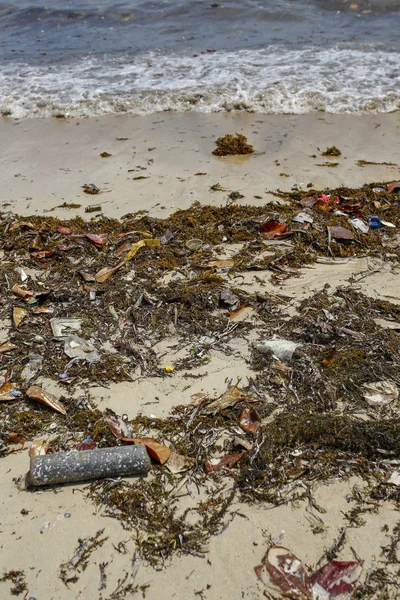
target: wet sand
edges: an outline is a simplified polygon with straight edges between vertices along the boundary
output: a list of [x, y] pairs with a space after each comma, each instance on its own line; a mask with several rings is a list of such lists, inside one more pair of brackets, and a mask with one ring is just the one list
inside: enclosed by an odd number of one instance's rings
[[[289, 190], [293, 184], [305, 186], [312, 182], [316, 188], [341, 185], [356, 186], [366, 182], [399, 179], [399, 167], [381, 165], [357, 166], [357, 160], [400, 163], [399, 115], [353, 117], [325, 115], [314, 115], [286, 117], [251, 115], [189, 115], [94, 119], [83, 121], [0, 121], [0, 134], [2, 139], [0, 208], [24, 215], [41, 214], [65, 202], [83, 204], [81, 209], [56, 209], [48, 214], [65, 218], [84, 214], [84, 207], [100, 203], [106, 216], [119, 216], [142, 209], [158, 217], [196, 201], [218, 205], [226, 203], [227, 192], [210, 192], [210, 186], [218, 182], [225, 188], [243, 193], [245, 202], [261, 205], [275, 197], [269, 192], [278, 189]], [[130, 583], [135, 545], [130, 532], [123, 530], [117, 520], [104, 517], [102, 508], [96, 508], [85, 497], [83, 483], [32, 493], [23, 490], [20, 481], [29, 468], [28, 450], [24, 448], [0, 460], [0, 562], [3, 571], [24, 569], [30, 597], [40, 600], [71, 598], [119, 598], [112, 594], [125, 576]], [[351, 491], [356, 482], [362, 491], [364, 483], [353, 479], [346, 482], [332, 481], [313, 490], [317, 503], [325, 508], [323, 533], [313, 534], [307, 505], [277, 507], [234, 505], [239, 512], [222, 535], [212, 538], [205, 558], [190, 557], [176, 558], [160, 572], [141, 562], [134, 584], [149, 585], [145, 598], [152, 600], [163, 598], [254, 599], [263, 597], [263, 589], [252, 568], [262, 560], [269, 536], [275, 539], [285, 530], [281, 543], [291, 549], [306, 565], [315, 563], [338, 537], [345, 522], [343, 514], [352, 508]], [[172, 379], [144, 379], [87, 389], [88, 398], [103, 410], [108, 407], [120, 413], [166, 416], [174, 405], [189, 402], [191, 394], [202, 391], [221, 395], [229, 378], [251, 376], [247, 340], [238, 340], [231, 357], [213, 351], [206, 377], [186, 380], [181, 372]], [[301, 277], [283, 282], [280, 291], [293, 299], [286, 310], [294, 312], [300, 301], [328, 283], [334, 288], [345, 283], [370, 295], [400, 302], [400, 281], [397, 267], [382, 261], [364, 258], [333, 266], [319, 264], [301, 270]], [[348, 539], [339, 559], [352, 560], [351, 546], [365, 562], [364, 572], [381, 561], [381, 547], [389, 542], [383, 527], [393, 528], [399, 517], [392, 503], [384, 503], [377, 514], [366, 514], [366, 525], [348, 530]], [[59, 578], [60, 565], [72, 557], [80, 539], [91, 536], [104, 527], [108, 541], [91, 555], [89, 566], [68, 589]], [[246, 134], [257, 153], [251, 157], [219, 159], [211, 156], [215, 138], [233, 131]], [[277, 290], [270, 282], [270, 273], [249, 273], [239, 283], [245, 289]], [[166, 362], [175, 360], [186, 351], [171, 336], [154, 348]], [[340, 159], [325, 159], [319, 152], [334, 144], [342, 150]], [[81, 185], [92, 182], [105, 192], [93, 197], [82, 193]], [[106, 588], [100, 590], [99, 563], [108, 562]], [[12, 598], [8, 581], [0, 584], [1, 598]], [[38, 378], [49, 391], [61, 392], [56, 383]], [[6, 339], [11, 322], [2, 322], [0, 340]], [[326, 161], [339, 162], [340, 167], [317, 167]], [[125, 554], [116, 550], [120, 541], [127, 541]], [[104, 150], [112, 154], [110, 158], [99, 157]]]

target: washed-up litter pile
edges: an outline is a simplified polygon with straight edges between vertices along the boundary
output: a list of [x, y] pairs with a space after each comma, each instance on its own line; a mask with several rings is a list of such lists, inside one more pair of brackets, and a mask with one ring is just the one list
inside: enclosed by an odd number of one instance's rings
[[[397, 264], [399, 257], [400, 183], [368, 185], [358, 190], [342, 189], [281, 194], [278, 203], [261, 207], [228, 205], [220, 208], [196, 205], [162, 220], [138, 213], [117, 221], [100, 217], [87, 222], [77, 219], [61, 223], [53, 218], [1, 215], [2, 243], [0, 318], [11, 325], [6, 339], [0, 343], [0, 451], [3, 456], [29, 444], [32, 457], [69, 450], [88, 451], [128, 444], [144, 444], [154, 464], [149, 477], [135, 480], [105, 479], [89, 484], [88, 494], [135, 535], [139, 555], [158, 568], [174, 553], [204, 556], [210, 536], [221, 534], [240, 513], [229, 511], [234, 500], [279, 504], [302, 500], [311, 504], [314, 483], [358, 475], [369, 483], [368, 497], [354, 496], [360, 513], [374, 509], [384, 500], [400, 501], [399, 459], [400, 306], [371, 299], [349, 288], [334, 291], [327, 287], [298, 306], [298, 315], [289, 318], [283, 309], [289, 300], [282, 295], [243, 292], [236, 276], [247, 271], [270, 271], [276, 283], [296, 275], [301, 265], [347, 257], [376, 256]], [[84, 394], [86, 386], [145, 377], [172, 377], [207, 363], [210, 349], [231, 354], [230, 339], [246, 338], [255, 328], [258, 339], [250, 344], [254, 377], [246, 382], [231, 382], [219, 398], [196, 393], [189, 405], [176, 407], [166, 419], [99, 411]], [[337, 547], [328, 549], [313, 573], [306, 571], [291, 551], [276, 544], [268, 548], [263, 566], [286, 597], [311, 598], [317, 584], [330, 599], [339, 591], [358, 594], [362, 557], [345, 564], [335, 560], [345, 540], [345, 530]], [[399, 571], [398, 548], [386, 554], [392, 577], [373, 571], [362, 585], [365, 598], [398, 585], [392, 572]], [[172, 365], [164, 366], [153, 347], [170, 334], [189, 345], [188, 356]], [[40, 376], [58, 382], [66, 390], [59, 398], [37, 383]], [[231, 257], [223, 259], [225, 247], [241, 245]], [[297, 563], [293, 580], [288, 581], [286, 565]], [[179, 508], [182, 494], [190, 500], [188, 509]], [[357, 524], [357, 513], [348, 516], [350, 526]], [[194, 490], [201, 490], [201, 500], [194, 500]], [[71, 392], [83, 389], [78, 399]], [[323, 525], [323, 514], [318, 515], [320, 529]], [[400, 532], [393, 531], [394, 544]]]

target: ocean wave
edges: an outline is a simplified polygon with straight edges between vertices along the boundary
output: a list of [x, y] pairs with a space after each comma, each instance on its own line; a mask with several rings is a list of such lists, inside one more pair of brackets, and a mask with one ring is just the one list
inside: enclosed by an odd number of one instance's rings
[[382, 113], [400, 110], [400, 57], [396, 52], [377, 51], [373, 49], [335, 48], [290, 50], [282, 47], [272, 46], [261, 50], [243, 50], [236, 52], [211, 52], [195, 56], [165, 55], [152, 52], [140, 55], [81, 59], [71, 63], [43, 67], [17, 62], [0, 67], [0, 113], [17, 118], [28, 117], [47, 117], [61, 114], [72, 117], [98, 116], [104, 114], [149, 114], [164, 111], [195, 111], [202, 112], [243, 111], [276, 114], [303, 113], [318, 111], [333, 113]]

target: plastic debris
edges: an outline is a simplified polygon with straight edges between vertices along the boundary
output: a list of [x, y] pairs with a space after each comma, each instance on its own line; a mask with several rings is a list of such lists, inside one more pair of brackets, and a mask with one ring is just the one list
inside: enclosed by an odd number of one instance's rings
[[173, 373], [174, 371], [174, 367], [169, 365], [168, 364], [165, 368], [165, 372], [168, 373]]
[[90, 184], [84, 184], [82, 187], [84, 192], [88, 194], [93, 195], [99, 194], [101, 190], [94, 184], [92, 183], [88, 183]]
[[375, 216], [370, 216], [368, 219], [368, 224], [371, 229], [377, 229], [381, 227], [381, 221], [379, 217]]
[[296, 343], [289, 340], [281, 339], [275, 339], [273, 340], [266, 340], [253, 343], [254, 348], [260, 352], [270, 355], [274, 356], [282, 362], [289, 362], [299, 344]]
[[79, 337], [80, 336], [73, 335], [65, 338], [64, 351], [67, 356], [71, 358], [77, 358], [84, 359], [90, 363], [98, 362], [100, 360], [100, 356], [98, 352], [95, 348], [92, 343]]
[[43, 357], [36, 353], [29, 353], [28, 357], [29, 361], [27, 365], [24, 368], [21, 373], [21, 378], [27, 382], [28, 382], [37, 376], [43, 367]]
[[42, 389], [40, 386], [35, 385], [27, 388], [26, 394], [29, 398], [35, 400], [60, 413], [64, 415], [67, 415], [65, 408], [61, 402], [52, 394]]
[[357, 218], [352, 218], [351, 217], [350, 222], [355, 229], [360, 231], [365, 234], [369, 233], [369, 229], [368, 225], [364, 223], [361, 219]]
[[282, 594], [284, 598], [290, 598], [296, 600], [311, 600], [312, 589], [310, 579], [300, 561], [294, 553], [282, 546], [272, 546], [266, 555], [263, 564], [255, 567], [255, 571], [258, 578], [263, 582], [262, 574], [265, 568], [269, 576], [271, 586]]
[[392, 383], [388, 381], [382, 381], [378, 382], [365, 384], [363, 386], [366, 391], [364, 393], [364, 397], [368, 404], [372, 406], [383, 406], [389, 404], [394, 400], [398, 398], [399, 392], [396, 384]]
[[300, 212], [293, 218], [293, 222], [304, 224], [302, 223], [308, 223], [312, 224], [314, 222], [314, 218], [309, 214], [305, 212]]
[[52, 485], [60, 483], [134, 475], [147, 475], [151, 466], [151, 462], [144, 445], [139, 444], [134, 446], [105, 448], [82, 451], [75, 451], [31, 456], [30, 463], [29, 481], [32, 486]]
[[194, 238], [187, 241], [185, 245], [189, 250], [193, 251], [197, 251], [201, 249], [203, 243], [202, 240]]
[[69, 336], [74, 332], [78, 332], [81, 330], [82, 318], [77, 318], [72, 317], [68, 318], [54, 318], [50, 319], [50, 324], [52, 329], [53, 335], [56, 339], [63, 339]]
[[358, 581], [362, 571], [362, 565], [356, 561], [339, 561], [333, 560], [311, 575], [311, 582], [313, 586], [314, 597], [317, 597], [318, 590], [324, 590], [326, 599], [331, 600], [338, 597], [343, 598], [343, 595], [351, 594], [355, 586]]

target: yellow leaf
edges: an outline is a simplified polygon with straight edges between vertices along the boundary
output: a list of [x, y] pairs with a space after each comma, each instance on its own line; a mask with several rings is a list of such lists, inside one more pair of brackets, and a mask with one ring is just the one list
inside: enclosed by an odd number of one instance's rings
[[160, 246], [160, 240], [158, 239], [143, 239], [133, 244], [133, 245], [128, 253], [126, 257], [126, 260], [131, 260], [136, 254], [140, 248], [147, 246], [147, 247], [156, 246]]

